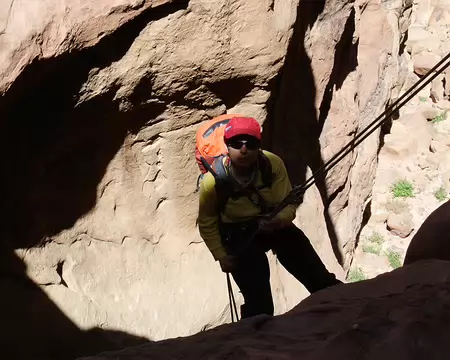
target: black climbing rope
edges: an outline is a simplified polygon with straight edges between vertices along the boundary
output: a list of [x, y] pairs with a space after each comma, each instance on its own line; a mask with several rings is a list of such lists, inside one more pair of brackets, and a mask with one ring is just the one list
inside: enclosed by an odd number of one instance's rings
[[[369, 136], [376, 130], [389, 120], [393, 114], [397, 112], [419, 92], [445, 70], [450, 64], [450, 52], [410, 88], [374, 120], [358, 134], [346, 145], [317, 170], [302, 184], [293, 188], [291, 191], [273, 211], [268, 216], [268, 220], [272, 219], [287, 206], [298, 202], [301, 197], [317, 180], [325, 175], [345, 157], [350, 153]], [[227, 278], [230, 302], [230, 307], [234, 306], [237, 319], [237, 311], [231, 286], [229, 274], [227, 272]], [[248, 238], [239, 251], [237, 255], [245, 251], [252, 242], [255, 235], [258, 230], [255, 230]], [[232, 320], [234, 323], [233, 307], [232, 310]]]
[[[287, 206], [298, 202], [302, 195], [315, 183], [317, 179], [325, 175], [345, 157], [350, 153], [369, 136], [377, 129], [390, 119], [393, 114], [395, 113], [408, 102], [427, 85], [432, 81], [448, 67], [450, 66], [450, 52], [410, 88], [374, 120], [358, 134], [346, 145], [317, 170], [302, 184], [293, 188], [291, 191], [273, 211], [267, 217], [268, 221], [272, 219]], [[258, 230], [255, 230], [248, 238], [248, 239], [242, 246], [238, 253], [244, 252], [249, 246]]]
[[352, 140], [322, 166], [317, 170], [302, 184], [293, 188], [291, 192], [286, 197], [270, 214], [268, 218], [272, 219], [287, 206], [298, 201], [301, 196], [315, 183], [317, 179], [323, 176], [336, 165], [346, 156], [351, 152], [369, 136], [391, 118], [391, 116], [407, 103], [419, 92], [432, 81], [448, 67], [450, 66], [450, 52], [439, 62], [424, 76], [394, 102], [382, 113], [365, 128]]
[[234, 317], [236, 317], [236, 321], [240, 321], [239, 320], [236, 303], [235, 300], [232, 287], [230, 276], [230, 273], [227, 272], [226, 274], [227, 278], [227, 283], [229, 299], [232, 322], [234, 323], [235, 322]]

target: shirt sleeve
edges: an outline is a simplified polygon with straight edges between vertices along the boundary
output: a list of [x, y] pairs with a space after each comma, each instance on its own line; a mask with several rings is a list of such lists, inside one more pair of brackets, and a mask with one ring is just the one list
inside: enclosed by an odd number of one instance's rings
[[218, 202], [214, 184], [215, 186], [215, 180], [211, 174], [207, 173], [204, 177], [200, 185], [199, 196], [199, 209], [198, 222], [200, 235], [211, 252], [215, 260], [219, 260], [227, 255], [222, 243], [219, 228], [219, 221]]
[[[272, 163], [274, 175], [274, 180], [272, 186], [272, 190], [274, 195], [274, 199], [277, 204], [281, 203], [284, 198], [288, 195], [292, 188], [286, 168], [282, 159], [277, 156], [273, 154], [274, 160]], [[277, 214], [276, 218], [277, 218], [284, 222], [291, 222], [294, 220], [296, 213], [296, 205], [287, 205], [281, 212]]]

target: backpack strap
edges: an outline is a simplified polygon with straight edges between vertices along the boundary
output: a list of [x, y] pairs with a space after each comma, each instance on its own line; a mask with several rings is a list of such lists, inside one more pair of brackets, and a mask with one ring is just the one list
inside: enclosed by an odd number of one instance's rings
[[222, 213], [229, 198], [233, 195], [234, 191], [233, 185], [223, 162], [224, 157], [223, 155], [218, 157], [214, 160], [212, 168], [215, 168], [210, 170], [215, 179], [215, 188], [218, 200], [218, 209], [220, 213]]
[[272, 166], [270, 161], [266, 155], [260, 150], [258, 154], [258, 169], [261, 173], [263, 185], [257, 187], [250, 183], [250, 191], [256, 194], [258, 199], [255, 201], [247, 191], [247, 195], [250, 201], [261, 208], [262, 213], [266, 214], [272, 210], [272, 209], [262, 195], [260, 191], [268, 186], [270, 188], [273, 182]]
[[260, 173], [261, 171], [262, 181], [265, 187], [271, 187], [273, 182], [272, 165], [270, 161], [267, 156], [262, 152], [264, 151], [259, 151], [258, 157], [259, 167]]

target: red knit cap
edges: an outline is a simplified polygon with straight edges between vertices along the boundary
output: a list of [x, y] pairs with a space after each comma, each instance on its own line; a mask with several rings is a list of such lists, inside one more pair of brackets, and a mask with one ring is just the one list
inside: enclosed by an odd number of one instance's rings
[[224, 139], [227, 140], [235, 136], [242, 135], [249, 135], [258, 139], [261, 140], [261, 127], [257, 121], [253, 118], [249, 117], [233, 117], [226, 126], [224, 132]]

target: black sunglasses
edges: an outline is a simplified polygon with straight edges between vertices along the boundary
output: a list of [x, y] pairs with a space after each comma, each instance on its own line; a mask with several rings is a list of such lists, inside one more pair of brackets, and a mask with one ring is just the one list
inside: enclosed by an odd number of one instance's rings
[[239, 139], [231, 139], [228, 143], [227, 145], [235, 149], [240, 149], [245, 145], [248, 150], [255, 150], [259, 148], [260, 144], [260, 142], [256, 139], [243, 140]]

